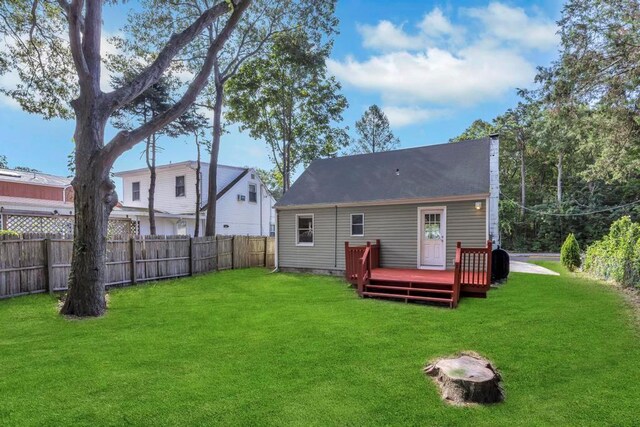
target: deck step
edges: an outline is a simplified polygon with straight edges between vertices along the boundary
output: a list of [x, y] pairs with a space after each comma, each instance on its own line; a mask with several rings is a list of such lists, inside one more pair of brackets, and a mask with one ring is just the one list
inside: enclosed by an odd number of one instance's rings
[[397, 290], [410, 291], [423, 292], [434, 293], [449, 294], [453, 294], [453, 290], [449, 289], [430, 288], [412, 287], [406, 287], [387, 285], [373, 284], [369, 284], [365, 286], [368, 288], [378, 289]]
[[447, 303], [451, 303], [453, 299], [449, 298], [428, 297], [411, 295], [391, 294], [365, 291], [361, 294], [364, 296], [384, 298], [392, 298], [412, 300], [426, 301]]

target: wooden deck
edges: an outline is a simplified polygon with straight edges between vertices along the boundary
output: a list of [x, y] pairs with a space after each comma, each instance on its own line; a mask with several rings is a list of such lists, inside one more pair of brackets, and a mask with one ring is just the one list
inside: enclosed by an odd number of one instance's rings
[[486, 248], [464, 248], [458, 243], [456, 249], [455, 269], [447, 270], [429, 270], [380, 267], [381, 245], [379, 240], [372, 245], [351, 247], [345, 242], [346, 267], [345, 276], [348, 281], [357, 286], [358, 294], [364, 297], [382, 298], [418, 302], [441, 303], [455, 309], [461, 296], [468, 296], [484, 298], [490, 288], [491, 276], [491, 241]]
[[[455, 273], [454, 269], [448, 270], [405, 269], [391, 268], [373, 268], [370, 280], [375, 281], [391, 281], [421, 284], [434, 284], [453, 285], [455, 280]], [[484, 277], [478, 276], [474, 277], [470, 277], [470, 285], [482, 286]]]

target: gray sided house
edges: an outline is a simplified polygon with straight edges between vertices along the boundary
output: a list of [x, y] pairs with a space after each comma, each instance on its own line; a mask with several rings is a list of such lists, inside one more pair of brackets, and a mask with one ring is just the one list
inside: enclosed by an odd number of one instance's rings
[[453, 268], [457, 241], [464, 247], [484, 247], [488, 239], [499, 246], [498, 215], [499, 183], [498, 178], [498, 137], [493, 136], [488, 138], [377, 153], [317, 160], [312, 163], [276, 205], [277, 219], [277, 267], [284, 271], [308, 271], [342, 275], [345, 269], [345, 243], [360, 245], [380, 239], [383, 249], [380, 256], [380, 267], [392, 268], [444, 270]]

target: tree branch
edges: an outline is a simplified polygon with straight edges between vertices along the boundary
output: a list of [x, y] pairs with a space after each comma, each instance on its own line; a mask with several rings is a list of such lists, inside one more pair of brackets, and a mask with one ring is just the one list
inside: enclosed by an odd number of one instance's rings
[[[154, 61], [128, 84], [117, 89], [107, 95], [110, 106], [109, 107], [113, 110], [117, 109], [133, 100], [159, 79], [162, 74], [171, 64], [172, 59], [186, 46], [191, 42], [209, 25], [218, 17], [229, 11], [229, 3], [222, 1], [207, 10], [202, 14], [188, 27], [180, 33], [172, 35], [165, 47], [160, 52]], [[250, 2], [250, 0], [236, 0], [232, 16], [227, 22], [230, 22], [238, 9], [244, 11]]]
[[73, 0], [66, 10], [68, 11], [69, 34], [70, 44], [70, 48], [75, 67], [79, 78], [79, 85], [84, 88], [87, 81], [89, 80], [90, 76], [89, 68], [86, 62], [82, 47], [82, 41], [80, 27], [79, 23], [81, 19], [84, 2], [83, 0]]
[[225, 26], [208, 50], [206, 59], [201, 69], [191, 82], [183, 95], [170, 109], [137, 128], [131, 131], [121, 131], [107, 144], [101, 152], [98, 161], [106, 163], [110, 167], [117, 158], [124, 152], [128, 150], [147, 137], [182, 115], [196, 100], [198, 95], [208, 82], [217, 54], [224, 45], [239, 21], [244, 12], [250, 4], [251, 0], [242, 0], [237, 2], [235, 7]]

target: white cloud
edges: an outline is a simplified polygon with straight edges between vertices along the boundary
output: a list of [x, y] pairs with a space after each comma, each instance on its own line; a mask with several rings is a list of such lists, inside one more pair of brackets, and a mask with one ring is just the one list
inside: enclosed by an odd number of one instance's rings
[[403, 29], [386, 20], [382, 20], [376, 26], [366, 25], [357, 25], [357, 29], [363, 38], [363, 47], [386, 50], [401, 49], [420, 49], [423, 45], [421, 38], [417, 36], [409, 36]]
[[449, 107], [469, 106], [499, 98], [518, 87], [525, 87], [531, 84], [536, 72], [532, 55], [536, 51], [548, 52], [557, 46], [556, 26], [552, 20], [517, 7], [513, 7], [494, 1], [483, 7], [460, 8], [454, 12], [466, 20], [453, 22], [443, 10], [437, 7], [428, 11], [412, 30], [384, 19], [375, 25], [359, 25], [358, 30], [362, 36], [363, 47], [379, 50], [363, 60], [352, 57], [328, 60], [329, 70], [346, 85], [378, 94], [388, 106], [386, 112], [397, 127], [431, 119], [434, 111]]
[[440, 109], [429, 109], [412, 106], [408, 107], [394, 106], [385, 106], [383, 109], [391, 125], [395, 127], [401, 127], [423, 122], [446, 115], [448, 111]]
[[[0, 87], [7, 89], [11, 89], [15, 88], [20, 81], [17, 71], [11, 71], [4, 74], [0, 75]], [[3, 107], [7, 107], [11, 109], [20, 110], [21, 108], [18, 102], [14, 99], [9, 96], [0, 93], [0, 103]]]
[[497, 2], [492, 2], [485, 8], [475, 8], [463, 9], [463, 13], [468, 16], [479, 20], [483, 24], [487, 34], [500, 40], [513, 42], [527, 48], [542, 50], [552, 49], [558, 45], [559, 40], [556, 23], [546, 17], [533, 17], [528, 15], [524, 9], [517, 7], [513, 7]]
[[423, 34], [430, 36], [454, 35], [465, 30], [463, 28], [454, 26], [449, 19], [445, 16], [440, 8], [436, 7], [430, 12], [426, 14], [418, 26]]
[[329, 70], [343, 82], [362, 89], [380, 92], [384, 98], [397, 103], [401, 102], [410, 103], [430, 102], [446, 105], [470, 105], [488, 99], [497, 98], [510, 89], [530, 83], [535, 74], [535, 68], [523, 58], [510, 50], [490, 49], [480, 45], [474, 45], [455, 54], [438, 48], [427, 49], [425, 53], [394, 52], [372, 57], [362, 63], [349, 57], [344, 61], [329, 60], [328, 64]]

